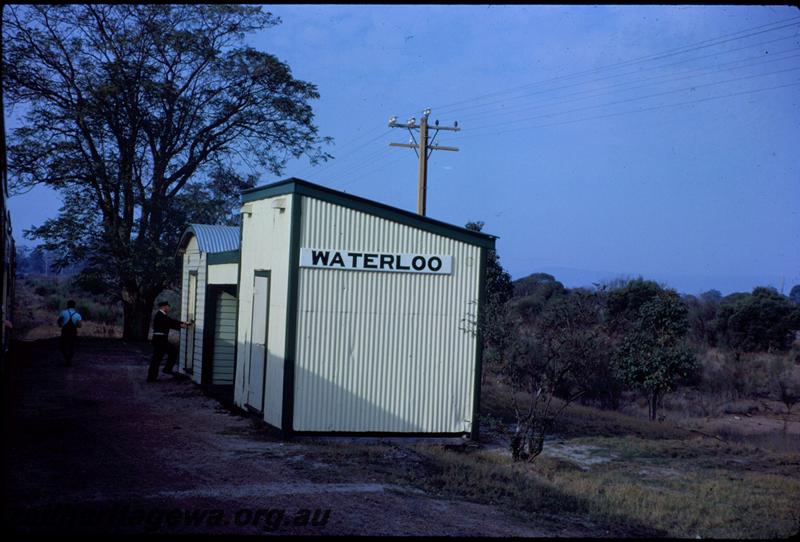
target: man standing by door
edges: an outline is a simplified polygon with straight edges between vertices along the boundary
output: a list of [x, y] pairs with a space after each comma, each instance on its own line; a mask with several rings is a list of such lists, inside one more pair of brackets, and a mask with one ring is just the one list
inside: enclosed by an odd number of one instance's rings
[[82, 326], [82, 318], [75, 308], [77, 303], [73, 300], [67, 301], [67, 309], [61, 312], [57, 320], [57, 324], [61, 329], [60, 349], [63, 356], [66, 367], [70, 367], [74, 356], [75, 346], [78, 328]]
[[178, 352], [177, 348], [168, 341], [169, 333], [170, 329], [178, 329], [185, 328], [191, 325], [191, 322], [182, 322], [169, 317], [167, 314], [171, 307], [167, 301], [162, 301], [158, 303], [159, 309], [156, 313], [153, 320], [153, 334], [152, 338], [153, 348], [153, 353], [148, 371], [147, 382], [152, 382], [156, 381], [158, 374], [158, 368], [165, 353], [168, 357], [167, 363], [163, 370], [165, 374], [175, 375], [173, 369], [177, 360]]

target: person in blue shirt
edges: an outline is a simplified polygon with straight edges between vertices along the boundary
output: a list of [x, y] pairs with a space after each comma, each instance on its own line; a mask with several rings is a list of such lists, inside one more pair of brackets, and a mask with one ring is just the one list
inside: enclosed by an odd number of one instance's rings
[[60, 347], [65, 363], [66, 368], [71, 366], [74, 354], [78, 328], [82, 326], [82, 318], [75, 308], [76, 304], [74, 300], [69, 300], [67, 304], [67, 309], [61, 312], [57, 320], [57, 324], [61, 329], [61, 338]]

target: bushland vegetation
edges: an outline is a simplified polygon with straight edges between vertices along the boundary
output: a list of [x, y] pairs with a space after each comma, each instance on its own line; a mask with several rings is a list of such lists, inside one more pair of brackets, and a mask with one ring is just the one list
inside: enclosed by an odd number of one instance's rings
[[[17, 277], [13, 317], [14, 335], [15, 340], [33, 340], [50, 338], [58, 336], [60, 331], [55, 322], [60, 311], [66, 308], [67, 301], [71, 299], [76, 301], [76, 309], [81, 315], [84, 323], [78, 335], [85, 337], [122, 338], [123, 308], [119, 301], [104, 293], [87, 289], [82, 286], [76, 275], [63, 276], [26, 273]], [[179, 292], [168, 290], [162, 294], [175, 308], [180, 306]]]
[[[713, 289], [698, 296], [686, 295], [646, 278], [618, 279], [584, 288], [567, 288], [551, 274], [536, 273], [512, 282], [496, 254], [489, 255], [487, 306], [480, 323], [484, 338], [483, 383], [501, 386], [505, 391], [505, 412], [513, 459], [532, 461], [542, 452], [546, 437], [558, 428], [559, 416], [573, 403], [597, 409], [647, 415], [652, 422], [677, 417], [715, 416], [728, 413], [769, 412], [783, 416], [785, 426], [800, 396], [800, 287], [791, 288], [794, 295], [786, 296], [769, 287], [756, 287], [750, 292], [723, 296]], [[469, 223], [467, 228], [480, 229], [482, 223]]]

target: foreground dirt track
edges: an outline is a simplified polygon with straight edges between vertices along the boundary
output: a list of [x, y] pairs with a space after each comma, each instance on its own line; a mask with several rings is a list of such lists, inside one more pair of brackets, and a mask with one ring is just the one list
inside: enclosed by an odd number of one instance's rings
[[15, 532], [166, 532], [320, 534], [538, 536], [601, 536], [590, 522], [542, 521], [542, 525], [530, 524], [487, 505], [435, 498], [412, 489], [370, 481], [368, 464], [364, 475], [344, 484], [338, 475], [325, 480], [325, 471], [336, 471], [337, 465], [310, 465], [303, 459], [304, 443], [282, 443], [258, 430], [251, 419], [231, 413], [189, 381], [162, 375], [156, 384], [144, 383], [150, 347], [105, 340], [81, 339], [73, 368], [62, 368], [54, 339], [23, 344], [17, 350], [16, 361], [6, 369], [4, 447], [5, 510], [4, 527]]

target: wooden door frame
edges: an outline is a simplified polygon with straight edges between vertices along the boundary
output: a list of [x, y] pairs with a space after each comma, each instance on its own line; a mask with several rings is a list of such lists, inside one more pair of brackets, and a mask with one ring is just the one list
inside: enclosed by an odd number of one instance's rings
[[[184, 373], [193, 374], [194, 370], [194, 357], [195, 351], [194, 344], [196, 341], [196, 328], [194, 324], [190, 328], [186, 328], [184, 351]], [[191, 287], [191, 277], [195, 276], [194, 315], [195, 321], [197, 317], [197, 296], [199, 285], [198, 270], [191, 270], [188, 272], [187, 285], [187, 320], [189, 320], [189, 312]], [[191, 332], [192, 338], [192, 346], [191, 367], [188, 366], [189, 357], [188, 356], [189, 336]]]
[[252, 350], [253, 338], [252, 333], [253, 317], [252, 319], [254, 306], [251, 301], [251, 307], [250, 324], [251, 328], [248, 360], [249, 358], [247, 380], [248, 386], [246, 392], [247, 394], [244, 402], [245, 406], [253, 409], [262, 414], [264, 413], [264, 408], [266, 396], [266, 382], [267, 366], [269, 351], [268, 345], [269, 333], [269, 306], [271, 297], [272, 279], [270, 270], [259, 269], [253, 271], [253, 294], [255, 290], [255, 280], [258, 276], [267, 278], [266, 306], [265, 321], [265, 348], [263, 364], [261, 408], [259, 411], [254, 405], [249, 404], [251, 366], [253, 361], [252, 356]]

